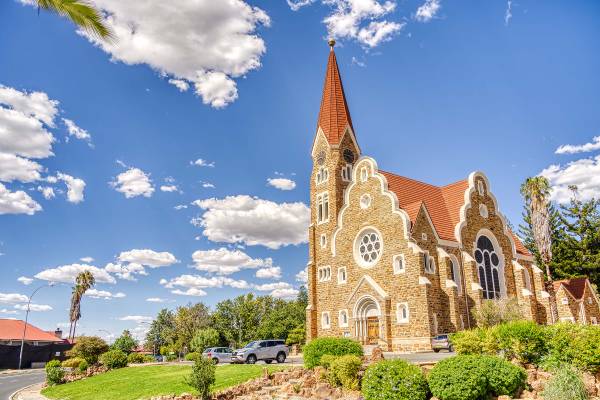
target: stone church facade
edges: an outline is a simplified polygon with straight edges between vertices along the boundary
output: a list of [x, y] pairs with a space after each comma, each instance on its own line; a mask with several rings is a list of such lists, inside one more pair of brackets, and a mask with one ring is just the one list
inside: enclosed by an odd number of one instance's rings
[[374, 159], [362, 154], [353, 126], [332, 44], [329, 56], [317, 129], [312, 149], [313, 168], [311, 176], [311, 224], [309, 230], [307, 337], [338, 336], [354, 338], [365, 344], [376, 344], [389, 351], [418, 351], [431, 349], [431, 338], [440, 333], [448, 333], [476, 326], [472, 311], [488, 299], [516, 298], [526, 318], [545, 324], [550, 320], [550, 295], [546, 292], [542, 270], [535, 265], [533, 257], [511, 231], [499, 209], [488, 178], [481, 172], [473, 172], [466, 179], [444, 186], [435, 186], [381, 170]]

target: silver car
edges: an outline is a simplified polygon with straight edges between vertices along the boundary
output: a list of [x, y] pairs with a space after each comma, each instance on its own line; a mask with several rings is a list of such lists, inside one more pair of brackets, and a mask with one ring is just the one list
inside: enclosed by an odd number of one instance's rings
[[269, 364], [274, 360], [280, 363], [284, 363], [289, 353], [289, 349], [285, 344], [284, 340], [259, 340], [251, 342], [241, 349], [238, 349], [234, 351], [231, 358], [231, 362], [236, 363], [244, 363], [253, 364], [260, 360], [262, 360]]
[[202, 355], [207, 358], [212, 359], [215, 364], [222, 362], [231, 362], [231, 358], [233, 353], [231, 349], [226, 347], [212, 347], [204, 350]]

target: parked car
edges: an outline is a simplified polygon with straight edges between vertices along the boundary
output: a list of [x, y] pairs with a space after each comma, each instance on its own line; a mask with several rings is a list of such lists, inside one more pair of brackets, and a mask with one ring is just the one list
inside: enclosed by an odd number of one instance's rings
[[435, 336], [432, 340], [432, 347], [433, 351], [437, 353], [438, 352], [443, 349], [449, 350], [447, 351], [449, 352], [454, 352], [453, 347], [449, 337], [449, 335], [445, 334]]
[[245, 347], [235, 350], [234, 351], [231, 358], [232, 363], [244, 363], [253, 364], [260, 360], [262, 360], [269, 364], [274, 360], [280, 363], [284, 363], [289, 353], [289, 349], [285, 344], [284, 340], [259, 340], [248, 343]]
[[212, 347], [204, 350], [202, 356], [213, 360], [214, 363], [217, 364], [221, 362], [231, 362], [231, 359], [233, 352], [230, 348], [224, 347]]

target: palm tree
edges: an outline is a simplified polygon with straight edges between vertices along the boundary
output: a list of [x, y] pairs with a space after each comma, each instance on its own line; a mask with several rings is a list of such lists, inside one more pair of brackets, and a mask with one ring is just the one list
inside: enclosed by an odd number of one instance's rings
[[69, 337], [73, 340], [75, 337], [76, 325], [81, 316], [81, 310], [80, 306], [82, 298], [86, 291], [95, 285], [95, 279], [93, 275], [90, 271], [85, 271], [77, 274], [75, 285], [72, 292], [70, 312], [69, 313], [70, 325], [71, 323]]
[[91, 35], [106, 41], [110, 41], [114, 39], [113, 33], [103, 20], [101, 12], [91, 4], [84, 0], [37, 0], [38, 10], [41, 9], [47, 10], [68, 18], [75, 24]]
[[551, 312], [553, 320], [557, 319], [554, 292], [552, 284], [552, 276], [550, 266], [552, 259], [552, 247], [550, 205], [550, 185], [548, 180], [544, 176], [528, 177], [521, 186], [521, 193], [525, 200], [526, 206], [530, 211], [532, 231], [535, 244], [545, 268], [548, 282], [547, 288], [551, 298]]

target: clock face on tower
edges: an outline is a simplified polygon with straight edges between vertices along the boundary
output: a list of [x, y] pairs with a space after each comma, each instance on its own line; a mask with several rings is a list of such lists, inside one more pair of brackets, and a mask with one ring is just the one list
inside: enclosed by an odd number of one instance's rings
[[346, 162], [351, 164], [352, 163], [354, 162], [354, 154], [351, 149], [347, 149], [343, 151], [343, 157]]

